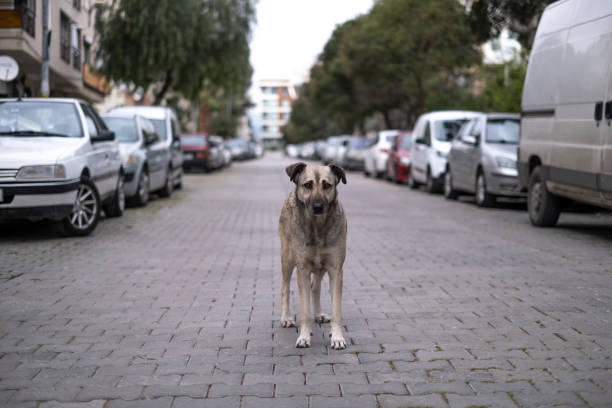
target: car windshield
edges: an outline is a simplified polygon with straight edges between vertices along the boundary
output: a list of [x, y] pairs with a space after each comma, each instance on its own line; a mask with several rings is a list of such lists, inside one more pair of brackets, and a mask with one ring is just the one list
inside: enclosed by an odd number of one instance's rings
[[156, 131], [160, 136], [162, 140], [167, 140], [168, 134], [167, 136], [167, 132], [166, 121], [163, 119], [150, 119], [150, 120], [155, 128]]
[[364, 138], [353, 138], [355, 139], [351, 139], [350, 146], [352, 148], [358, 149], [362, 149], [366, 147], [367, 146], [366, 139]]
[[519, 138], [519, 121], [516, 119], [493, 119], [487, 121], [486, 130], [486, 143], [499, 143], [518, 144]]
[[227, 143], [228, 147], [233, 148], [247, 148], [246, 142], [244, 140], [236, 139], [232, 139], [234, 140], [229, 140]]
[[468, 120], [466, 119], [458, 119], [456, 120], [439, 120], [434, 122], [434, 136], [436, 140], [443, 141], [452, 141], [457, 134], [462, 125]]
[[76, 108], [74, 104], [69, 102], [21, 101], [2, 101], [0, 104], [0, 136], [51, 136], [74, 137], [83, 137], [83, 131], [81, 125], [81, 121]]
[[116, 136], [116, 140], [121, 143], [131, 143], [138, 142], [139, 139], [137, 126], [134, 118], [105, 117], [104, 117], [102, 117], [110, 130], [114, 131]]
[[181, 138], [181, 142], [183, 145], [196, 146], [206, 146], [206, 140], [203, 136], [183, 135]]
[[412, 139], [411, 134], [407, 133], [402, 135], [401, 145], [401, 149], [411, 149], [412, 145]]

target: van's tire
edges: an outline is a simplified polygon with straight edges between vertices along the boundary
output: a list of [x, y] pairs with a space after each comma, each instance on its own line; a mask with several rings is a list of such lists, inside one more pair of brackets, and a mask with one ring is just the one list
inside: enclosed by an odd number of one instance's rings
[[434, 178], [432, 177], [430, 169], [428, 167], [427, 171], [427, 175], [425, 187], [427, 192], [431, 194], [434, 194], [438, 192], [438, 186]]
[[545, 181], [541, 174], [541, 167], [537, 166], [532, 172], [529, 182], [528, 191], [528, 199], [527, 201], [529, 217], [532, 224], [539, 227], [550, 227], [556, 225], [561, 211], [561, 199], [552, 194], [547, 190]]
[[150, 180], [148, 170], [145, 166], [140, 173], [136, 195], [130, 198], [129, 202], [132, 205], [140, 207], [144, 207], [148, 203], [150, 196]]
[[[98, 191], [94, 183], [88, 177], [83, 176], [77, 190], [77, 195], [75, 199], [75, 203], [71, 212], [68, 216], [58, 222], [57, 227], [61, 235], [66, 236], [85, 236], [90, 234], [96, 227], [100, 217], [100, 211], [101, 203]], [[79, 214], [80, 210], [86, 213]], [[81, 221], [79, 224], [79, 217], [81, 217]]]
[[414, 179], [413, 174], [413, 169], [411, 168], [408, 176], [408, 180], [407, 183], [410, 189], [416, 189], [419, 187], [419, 183]]
[[171, 196], [173, 191], [174, 184], [172, 176], [172, 168], [168, 167], [166, 178], [163, 188], [159, 190], [159, 195], [166, 198]]
[[125, 208], [124, 178], [124, 174], [121, 172], [119, 174], [115, 191], [112, 197], [109, 202], [103, 205], [103, 208], [107, 217], [119, 217], [123, 215]]
[[444, 187], [443, 191], [445, 198], [449, 199], [450, 200], [456, 200], [458, 196], [458, 191], [453, 188], [452, 175], [450, 168], [448, 168], [445, 173], [444, 178]]
[[492, 194], [487, 191], [486, 183], [486, 179], [484, 174], [482, 170], [479, 170], [477, 174], [476, 180], [475, 191], [475, 197], [476, 205], [480, 207], [489, 207], [493, 206], [496, 202], [496, 197]]

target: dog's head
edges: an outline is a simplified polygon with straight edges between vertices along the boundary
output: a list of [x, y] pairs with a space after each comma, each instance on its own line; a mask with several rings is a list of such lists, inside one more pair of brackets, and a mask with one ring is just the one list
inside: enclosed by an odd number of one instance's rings
[[287, 167], [286, 172], [292, 182], [296, 183], [296, 196], [298, 201], [302, 203], [305, 207], [315, 215], [321, 215], [326, 213], [329, 209], [337, 201], [337, 193], [336, 186], [341, 182], [346, 184], [346, 176], [344, 170], [339, 166], [332, 164], [325, 166], [312, 166], [302, 162], [298, 162]]

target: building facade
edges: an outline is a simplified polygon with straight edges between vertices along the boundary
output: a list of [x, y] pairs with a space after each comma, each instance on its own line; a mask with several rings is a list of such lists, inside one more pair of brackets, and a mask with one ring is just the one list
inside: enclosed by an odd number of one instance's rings
[[279, 145], [283, 136], [283, 130], [289, 119], [291, 112], [291, 108], [296, 98], [296, 93], [295, 88], [290, 80], [259, 80], [253, 92], [253, 99], [256, 106], [252, 112], [252, 116], [255, 136], [267, 145]]
[[[92, 0], [49, 0], [49, 18], [47, 22], [50, 30], [49, 71], [50, 97], [77, 97], [93, 102], [100, 102], [110, 90], [108, 82], [93, 70], [95, 49], [94, 37], [95, 10], [92, 5], [100, 1]], [[31, 91], [32, 96], [41, 96], [41, 78], [43, 43], [43, 0], [0, 0], [0, 55], [9, 55], [17, 61], [20, 69], [20, 77], [25, 73], [25, 84]], [[14, 96], [14, 84], [0, 82], [0, 94], [4, 96]]]

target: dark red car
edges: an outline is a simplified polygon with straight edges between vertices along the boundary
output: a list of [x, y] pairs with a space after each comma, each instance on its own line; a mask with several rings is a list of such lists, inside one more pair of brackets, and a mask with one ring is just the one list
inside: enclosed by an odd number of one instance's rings
[[183, 155], [183, 169], [199, 168], [205, 170], [209, 170], [210, 145], [208, 141], [208, 136], [205, 134], [183, 134], [181, 137], [181, 143]]
[[411, 168], [411, 161], [410, 161], [412, 142], [412, 131], [404, 131], [400, 132], [393, 145], [388, 157], [386, 174], [388, 179], [397, 183], [403, 183], [407, 181]]

